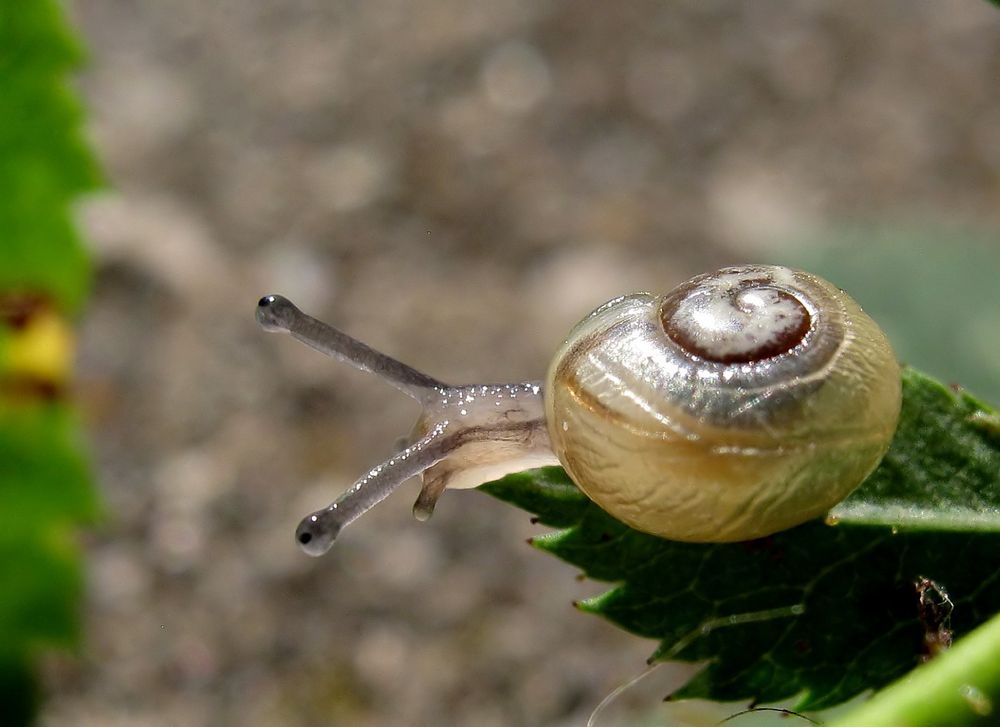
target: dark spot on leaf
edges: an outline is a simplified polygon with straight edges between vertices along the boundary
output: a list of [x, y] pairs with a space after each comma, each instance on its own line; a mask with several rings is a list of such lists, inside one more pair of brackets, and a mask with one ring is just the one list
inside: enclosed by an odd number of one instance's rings
[[940, 584], [928, 578], [920, 576], [913, 582], [917, 595], [917, 613], [924, 631], [922, 660], [927, 661], [948, 649], [952, 645], [953, 635], [951, 624], [951, 616], [954, 609], [953, 603], [946, 589]]
[[14, 330], [21, 330], [25, 328], [33, 317], [49, 306], [50, 302], [45, 296], [35, 293], [8, 293], [0, 297], [0, 322]]
[[59, 383], [35, 377], [24, 376], [10, 379], [11, 380], [0, 381], [0, 394], [11, 399], [54, 401], [62, 398], [65, 393], [65, 387]]

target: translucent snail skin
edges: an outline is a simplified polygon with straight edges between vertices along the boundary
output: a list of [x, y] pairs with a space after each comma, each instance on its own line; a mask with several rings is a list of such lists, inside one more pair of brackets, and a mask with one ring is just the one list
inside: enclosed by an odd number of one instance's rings
[[454, 386], [441, 383], [304, 314], [281, 296], [265, 296], [258, 304], [257, 319], [265, 329], [285, 331], [316, 349], [382, 377], [423, 404], [423, 411], [404, 448], [361, 478], [329, 507], [305, 517], [295, 533], [299, 544], [312, 556], [326, 552], [342, 529], [410, 477], [422, 473], [423, 483], [413, 514], [426, 520], [445, 487], [472, 487], [510, 472], [559, 463], [579, 487], [606, 512], [636, 529], [665, 538], [695, 542], [726, 542], [758, 538], [821, 516], [852, 492], [879, 463], [895, 432], [901, 400], [899, 365], [884, 334], [848, 295], [815, 275], [777, 266], [746, 265], [698, 276], [663, 295], [635, 294], [617, 298], [595, 310], [573, 329], [552, 360], [545, 382]]

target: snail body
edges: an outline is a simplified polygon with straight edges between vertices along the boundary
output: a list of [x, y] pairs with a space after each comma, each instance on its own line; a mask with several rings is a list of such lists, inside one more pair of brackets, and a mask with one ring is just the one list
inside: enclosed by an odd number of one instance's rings
[[755, 539], [821, 516], [860, 484], [881, 460], [895, 431], [901, 400], [899, 366], [884, 334], [849, 296], [815, 275], [782, 267], [753, 265], [727, 268], [694, 278], [664, 295], [634, 294], [614, 299], [580, 321], [554, 356], [544, 383], [450, 386], [419, 372], [306, 315], [282, 297], [261, 298], [257, 315], [264, 328], [286, 331], [315, 348], [377, 374], [421, 402], [424, 410], [405, 449], [369, 472], [334, 503], [302, 520], [296, 539], [309, 554], [325, 553], [341, 529], [411, 476], [422, 473], [423, 485], [413, 511], [421, 519], [428, 517], [446, 487], [466, 487], [532, 466], [560, 463], [579, 488], [608, 513], [636, 529], [671, 539], [696, 542], [722, 542]]

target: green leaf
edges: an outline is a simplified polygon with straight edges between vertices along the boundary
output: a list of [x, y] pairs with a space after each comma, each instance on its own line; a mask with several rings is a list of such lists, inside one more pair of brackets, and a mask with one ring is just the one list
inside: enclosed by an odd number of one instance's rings
[[83, 302], [89, 274], [88, 260], [72, 221], [72, 205], [81, 194], [97, 185], [99, 174], [81, 133], [82, 111], [66, 75], [80, 60], [80, 51], [63, 20], [61, 3], [56, 0], [20, 0], [0, 3], [0, 722], [13, 727], [30, 723], [37, 707], [38, 691], [33, 672], [37, 656], [44, 646], [72, 647], [78, 642], [83, 582], [80, 551], [73, 537], [78, 526], [96, 519], [98, 506], [72, 410], [61, 400], [72, 355], [72, 335], [66, 318]]
[[534, 539], [532, 544], [582, 569], [591, 578], [616, 584], [611, 590], [577, 604], [581, 610], [601, 616], [632, 633], [661, 641], [652, 660], [710, 660], [710, 664], [674, 697], [773, 702], [801, 694], [798, 709], [824, 709], [901, 677], [922, 660], [926, 627], [921, 621], [916, 580], [927, 577], [950, 593], [955, 608], [950, 623], [957, 635], [967, 633], [1000, 609], [1000, 442], [989, 422], [996, 413], [965, 393], [953, 391], [912, 370], [903, 371], [904, 412], [889, 454], [869, 479], [840, 509], [836, 527], [817, 520], [761, 540], [732, 544], [696, 544], [672, 542], [632, 530], [592, 504], [558, 468], [528, 471], [482, 486], [487, 493], [535, 513], [541, 523], [563, 529]]
[[[79, 524], [94, 521], [98, 515], [97, 499], [79, 439], [77, 421], [64, 403], [40, 401], [6, 401], [0, 397], [0, 594], [0, 698], [6, 687], [21, 700], [17, 708], [26, 715], [34, 703], [33, 691], [19, 686], [27, 680], [35, 655], [41, 646], [73, 647], [79, 636], [79, 605], [83, 591], [81, 559], [72, 535]], [[14, 719], [11, 712], [3, 712], [5, 724], [26, 724], [27, 719]], [[4, 707], [14, 708], [13, 702], [3, 701]]]
[[963, 390], [954, 390], [908, 368], [903, 376], [904, 396], [899, 426], [892, 446], [879, 467], [858, 490], [833, 510], [832, 515], [840, 522], [885, 524], [903, 528], [928, 528], [938, 530], [973, 530], [1000, 531], [1000, 436], [997, 432], [997, 414], [990, 407]]
[[85, 251], [73, 226], [71, 202], [81, 193], [94, 188], [99, 180], [96, 166], [81, 134], [82, 111], [66, 80], [65, 73], [77, 64], [81, 53], [63, 23], [61, 5], [53, 0], [20, 0], [0, 4], [0, 232], [0, 291], [28, 291], [53, 297], [66, 311], [77, 308], [85, 295], [89, 270]]
[[0, 544], [1, 549], [6, 541], [18, 541], [30, 537], [42, 538], [44, 528], [62, 529], [68, 524], [94, 521], [98, 513], [96, 497], [78, 433], [77, 421], [68, 407], [58, 402], [11, 403], [0, 400]]

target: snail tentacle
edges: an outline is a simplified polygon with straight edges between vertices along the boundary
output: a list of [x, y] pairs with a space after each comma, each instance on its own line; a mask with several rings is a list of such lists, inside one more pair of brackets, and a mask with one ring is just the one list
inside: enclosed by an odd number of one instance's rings
[[286, 332], [298, 340], [320, 352], [378, 376], [421, 403], [434, 393], [448, 387], [443, 383], [393, 358], [373, 349], [362, 342], [323, 322], [304, 313], [285, 297], [278, 295], [268, 295], [259, 299], [255, 318], [265, 330]]
[[457, 445], [454, 436], [445, 436], [450, 423], [446, 421], [437, 424], [425, 436], [369, 471], [330, 505], [305, 517], [296, 529], [296, 540], [305, 552], [315, 557], [327, 552], [342, 529], [387, 497], [409, 478], [424, 471], [446, 457]]

